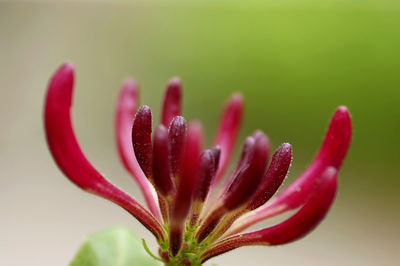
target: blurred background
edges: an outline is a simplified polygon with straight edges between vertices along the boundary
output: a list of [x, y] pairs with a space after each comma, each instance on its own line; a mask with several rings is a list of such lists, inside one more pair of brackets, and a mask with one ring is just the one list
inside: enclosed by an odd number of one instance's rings
[[74, 98], [73, 118], [76, 133], [85, 153], [97, 168], [116, 184], [143, 200], [135, 184], [119, 162], [114, 141], [114, 107], [119, 86], [125, 77], [134, 77], [141, 86], [140, 101], [151, 106], [157, 121], [165, 84], [173, 76], [180, 76], [184, 85], [184, 117], [203, 120], [207, 137], [207, 145], [211, 143], [223, 103], [232, 92], [241, 91], [246, 99], [246, 111], [234, 158], [245, 136], [260, 128], [269, 135], [275, 149], [280, 143], [288, 141], [294, 146], [294, 159], [287, 183], [303, 171], [317, 151], [331, 116], [338, 105], [347, 105], [352, 114], [354, 129], [352, 146], [340, 174], [340, 186], [336, 201], [327, 218], [313, 233], [300, 241], [281, 247], [249, 247], [241, 248], [211, 260], [208, 264], [234, 265], [396, 265], [399, 261], [400, 213], [399, 177], [400, 23], [400, 2], [396, 0], [332, 0], [172, 1], [132, 1], [128, 3], [56, 3], [50, 4], [0, 3], [0, 236], [0, 265], [67, 265], [87, 234], [114, 224], [130, 226], [146, 239], [155, 252], [156, 246], [152, 236], [135, 220], [120, 208], [106, 201], [83, 192], [68, 181], [55, 166], [46, 146], [43, 129], [42, 110], [46, 85], [51, 75], [62, 62], [69, 61], [76, 66], [76, 88]]

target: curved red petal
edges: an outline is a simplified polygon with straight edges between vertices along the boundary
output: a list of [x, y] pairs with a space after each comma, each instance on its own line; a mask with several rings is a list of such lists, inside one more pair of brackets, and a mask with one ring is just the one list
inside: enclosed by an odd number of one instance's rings
[[63, 64], [56, 72], [53, 76], [49, 84], [45, 102], [44, 115], [44, 119], [47, 142], [54, 159], [62, 172], [74, 183], [85, 190], [114, 202], [129, 212], [135, 217], [159, 239], [163, 239], [163, 229], [156, 219], [142, 206], [134, 199], [113, 185], [108, 181], [91, 165], [82, 152], [77, 141], [72, 128], [70, 113], [72, 98], [74, 78], [74, 67], [70, 64]]
[[202, 256], [203, 262], [213, 257], [239, 247], [251, 245], [278, 245], [288, 243], [296, 240], [304, 236], [313, 230], [323, 219], [326, 215], [335, 197], [337, 186], [337, 169], [333, 167], [329, 167], [322, 175], [316, 184], [313, 192], [303, 207], [291, 217], [281, 223], [271, 227], [248, 233], [238, 234], [222, 240], [211, 247]]
[[158, 206], [156, 197], [157, 197], [155, 190], [144, 174], [138, 163], [133, 150], [131, 133], [134, 118], [138, 104], [138, 89], [136, 83], [131, 79], [126, 79], [123, 83], [120, 90], [116, 107], [115, 127], [118, 150], [122, 163], [127, 170], [134, 178], [142, 192], [145, 200], [151, 212], [156, 218], [161, 219], [160, 211]]
[[352, 130], [352, 126], [350, 114], [346, 107], [340, 105], [336, 110], [330, 122], [328, 129], [321, 147], [317, 155], [307, 169], [292, 183], [275, 198], [271, 202], [238, 219], [227, 234], [233, 234], [241, 231], [256, 223], [289, 210], [294, 209], [302, 205], [307, 198], [314, 185], [316, 179], [320, 177], [323, 172], [329, 167], [335, 167], [338, 171], [345, 157], [351, 141]]
[[220, 160], [217, 174], [212, 186], [217, 185], [221, 178], [226, 168], [232, 153], [232, 152], [240, 126], [242, 117], [243, 109], [243, 98], [241, 94], [236, 93], [231, 96], [226, 104], [221, 117], [218, 130], [215, 138], [214, 145], [216, 146], [220, 146], [221, 152]]
[[173, 118], [181, 114], [181, 107], [182, 89], [181, 82], [179, 78], [174, 78], [169, 81], [167, 88], [164, 98], [162, 110], [161, 119], [163, 125], [168, 128]]
[[283, 204], [287, 205], [290, 209], [296, 208], [304, 203], [314, 185], [315, 180], [330, 166], [339, 169], [345, 157], [351, 141], [352, 127], [350, 115], [347, 108], [343, 106], [339, 106], [336, 110], [333, 116], [321, 147], [317, 155], [309, 167], [291, 184], [281, 193], [275, 198], [274, 203], [275, 205]]

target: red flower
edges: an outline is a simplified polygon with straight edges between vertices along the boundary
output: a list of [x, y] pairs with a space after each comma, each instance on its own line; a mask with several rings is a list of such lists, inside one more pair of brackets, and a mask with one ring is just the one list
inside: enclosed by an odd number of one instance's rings
[[[49, 83], [44, 112], [46, 136], [51, 153], [58, 166], [71, 181], [83, 189], [114, 202], [129, 212], [154, 234], [160, 246], [160, 254], [167, 265], [198, 265], [215, 256], [244, 245], [278, 245], [293, 241], [307, 234], [323, 219], [333, 202], [337, 186], [337, 174], [348, 149], [351, 138], [351, 119], [346, 107], [338, 107], [334, 114], [319, 152], [308, 168], [290, 185], [270, 201], [282, 183], [290, 166], [292, 155], [291, 145], [285, 142], [275, 151], [269, 164], [270, 144], [265, 134], [258, 130], [244, 140], [241, 156], [228, 180], [216, 197], [211, 197], [222, 177], [229, 161], [240, 125], [243, 108], [242, 95], [235, 94], [229, 99], [224, 109], [213, 147], [202, 151], [203, 142], [202, 125], [198, 122], [191, 122], [187, 125], [181, 114], [181, 82], [173, 78], [168, 85], [162, 108], [161, 124], [157, 126], [152, 138], [152, 112], [148, 106], [143, 106], [136, 112], [138, 101], [138, 89], [133, 80], [127, 80], [123, 83], [117, 104], [116, 119], [116, 132], [119, 154], [126, 169], [130, 172], [142, 191], [149, 210], [123, 191], [113, 185], [94, 168], [83, 154], [73, 132], [70, 115], [75, 70], [71, 64], [64, 64], [56, 72]], [[245, 229], [260, 221], [296, 208], [300, 208], [293, 216], [274, 226], [248, 233], [240, 233]]]

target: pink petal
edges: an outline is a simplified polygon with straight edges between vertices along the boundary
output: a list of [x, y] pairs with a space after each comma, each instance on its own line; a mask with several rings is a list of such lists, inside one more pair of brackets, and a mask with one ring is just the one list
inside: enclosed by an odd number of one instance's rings
[[235, 143], [238, 132], [240, 128], [241, 121], [243, 109], [243, 98], [241, 94], [233, 94], [230, 98], [226, 104], [221, 117], [218, 130], [215, 138], [214, 145], [216, 146], [220, 146], [221, 150], [221, 156], [218, 170], [217, 175], [213, 183], [213, 187], [218, 184], [226, 168], [232, 153], [233, 148]]
[[82, 189], [110, 200], [114, 202], [129, 212], [135, 217], [159, 239], [163, 239], [163, 229], [154, 216], [150, 213], [134, 199], [113, 185], [108, 181], [91, 165], [82, 152], [77, 141], [72, 128], [70, 113], [72, 102], [72, 98], [74, 78], [74, 67], [70, 64], [63, 64], [56, 72], [53, 76], [49, 84], [45, 104], [44, 117], [47, 142], [54, 159], [62, 172], [74, 183]]
[[182, 95], [181, 82], [178, 78], [173, 78], [168, 84], [164, 99], [162, 110], [162, 116], [161, 120], [163, 125], [168, 128], [173, 118], [181, 114], [181, 99]]
[[116, 137], [119, 154], [125, 168], [131, 173], [143, 194], [146, 202], [152, 214], [160, 220], [160, 211], [157, 202], [155, 190], [144, 174], [138, 163], [132, 148], [132, 139], [131, 135], [133, 122], [138, 103], [138, 89], [136, 83], [130, 79], [126, 79], [121, 87], [116, 108], [116, 124], [115, 122]]

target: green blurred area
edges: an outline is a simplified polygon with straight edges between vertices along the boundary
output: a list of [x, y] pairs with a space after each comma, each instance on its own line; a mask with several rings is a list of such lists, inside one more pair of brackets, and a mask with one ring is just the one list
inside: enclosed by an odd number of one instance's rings
[[[3, 155], [16, 147], [24, 150], [26, 143], [16, 140], [17, 136], [36, 143], [44, 150], [41, 111], [45, 85], [52, 72], [64, 61], [72, 61], [76, 68], [77, 79], [73, 114], [78, 136], [88, 156], [104, 169], [116, 167], [117, 159], [114, 151], [113, 110], [119, 84], [127, 76], [133, 76], [141, 86], [141, 103], [150, 105], [157, 118], [165, 84], [172, 76], [180, 76], [184, 85], [184, 116], [189, 119], [199, 119], [203, 122], [207, 137], [207, 144], [211, 144], [221, 108], [226, 98], [233, 92], [239, 91], [245, 96], [246, 110], [236, 154], [244, 137], [257, 129], [263, 129], [269, 136], [275, 149], [282, 142], [290, 142], [294, 148], [294, 159], [290, 179], [296, 177], [312, 159], [320, 144], [331, 116], [338, 105], [346, 105], [352, 114], [354, 129], [352, 146], [340, 175], [339, 207], [344, 207], [353, 202], [368, 209], [369, 216], [392, 215], [381, 219], [397, 220], [399, 179], [400, 81], [400, 1], [369, 0], [283, 1], [236, 1], [151, 2], [137, 1], [128, 3], [76, 4], [0, 4], [0, 79], [1, 91], [0, 122], [8, 127], [0, 133]], [[45, 152], [44, 160], [51, 160]]]

